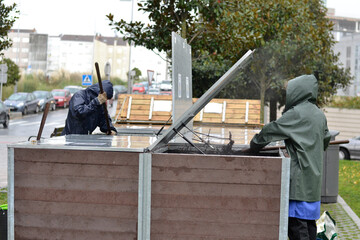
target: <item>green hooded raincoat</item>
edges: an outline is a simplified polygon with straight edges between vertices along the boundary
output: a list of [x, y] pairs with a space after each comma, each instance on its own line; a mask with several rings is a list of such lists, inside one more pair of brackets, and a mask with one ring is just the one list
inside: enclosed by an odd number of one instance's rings
[[320, 201], [321, 197], [322, 172], [323, 168], [323, 154], [329, 144], [330, 138], [330, 134], [328, 130], [326, 118], [324, 114], [316, 105], [318, 86], [316, 78], [312, 75], [304, 75], [289, 81], [286, 92], [286, 102], [285, 109], [282, 116], [277, 120], [265, 125], [259, 134], [255, 135], [250, 144], [251, 150], [258, 151], [271, 142], [283, 140], [285, 141], [286, 148], [291, 157], [290, 182], [290, 200], [304, 201], [309, 202]]

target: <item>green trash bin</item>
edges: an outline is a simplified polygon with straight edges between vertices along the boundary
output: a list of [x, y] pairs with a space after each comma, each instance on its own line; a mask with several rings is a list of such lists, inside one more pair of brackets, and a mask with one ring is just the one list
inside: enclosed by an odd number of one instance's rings
[[3, 239], [6, 240], [7, 238], [7, 213], [8, 205], [6, 204], [0, 206], [0, 239], [3, 240]]

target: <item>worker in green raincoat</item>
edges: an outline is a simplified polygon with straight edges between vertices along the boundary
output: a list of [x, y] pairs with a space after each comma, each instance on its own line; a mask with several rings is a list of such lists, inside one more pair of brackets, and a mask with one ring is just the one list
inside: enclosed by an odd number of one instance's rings
[[286, 102], [283, 114], [278, 120], [266, 124], [260, 132], [253, 137], [250, 144], [250, 151], [257, 152], [269, 143], [276, 141], [284, 140], [286, 147], [291, 159], [290, 176], [290, 183], [288, 235], [290, 240], [304, 239], [309, 240], [316, 240], [316, 224], [315, 220], [320, 218], [320, 208], [322, 177], [323, 163], [323, 154], [328, 146], [330, 139], [330, 134], [328, 130], [326, 117], [322, 111], [316, 106], [316, 102], [318, 91], [318, 86], [317, 79], [312, 75], [305, 75], [289, 80], [286, 91]]

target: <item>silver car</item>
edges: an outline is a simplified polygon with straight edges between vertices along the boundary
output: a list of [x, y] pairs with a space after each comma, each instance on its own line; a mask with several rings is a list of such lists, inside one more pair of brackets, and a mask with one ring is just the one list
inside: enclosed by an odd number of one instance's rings
[[339, 147], [339, 159], [349, 159], [347, 160], [354, 159], [360, 159], [360, 136], [354, 138], [349, 140], [349, 143], [345, 144], [341, 144]]

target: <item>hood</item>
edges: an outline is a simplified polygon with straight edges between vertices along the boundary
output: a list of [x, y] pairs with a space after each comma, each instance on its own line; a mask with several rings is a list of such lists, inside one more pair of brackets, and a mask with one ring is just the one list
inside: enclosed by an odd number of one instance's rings
[[[102, 81], [103, 90], [106, 92], [108, 100], [109, 99], [111, 99], [113, 95], [113, 85], [109, 80], [106, 80]], [[86, 89], [87, 93], [88, 92], [95, 97], [96, 95], [97, 97], [100, 92], [100, 88], [98, 83], [92, 85], [87, 88]]]
[[289, 81], [287, 86], [286, 93], [286, 101], [285, 108], [284, 112], [285, 112], [291, 108], [302, 102], [307, 101], [308, 101], [315, 104], [316, 102], [317, 97], [318, 93], [318, 85], [317, 80], [314, 75], [303, 75]]
[[24, 100], [5, 100], [4, 103], [6, 105], [17, 105], [17, 104], [25, 102]]

